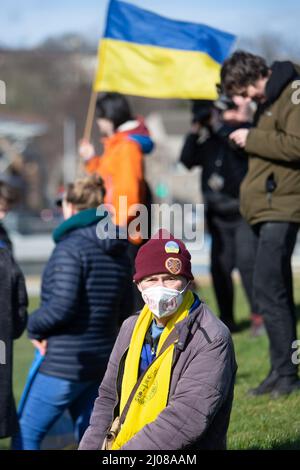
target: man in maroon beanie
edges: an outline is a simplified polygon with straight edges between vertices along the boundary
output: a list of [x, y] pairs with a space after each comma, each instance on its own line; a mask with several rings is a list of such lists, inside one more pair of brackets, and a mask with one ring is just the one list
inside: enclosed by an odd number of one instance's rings
[[[95, 402], [90, 424], [79, 446], [79, 450], [111, 449], [116, 450], [171, 450], [226, 449], [226, 439], [232, 405], [235, 375], [237, 368], [232, 340], [228, 329], [190, 289], [190, 283], [193, 279], [191, 268], [191, 255], [181, 240], [176, 239], [167, 231], [161, 230], [140, 248], [136, 258], [134, 279], [146, 304], [141, 311], [127, 319], [123, 324], [111, 355], [105, 376], [99, 388], [99, 395]], [[109, 432], [114, 421], [113, 432]]]

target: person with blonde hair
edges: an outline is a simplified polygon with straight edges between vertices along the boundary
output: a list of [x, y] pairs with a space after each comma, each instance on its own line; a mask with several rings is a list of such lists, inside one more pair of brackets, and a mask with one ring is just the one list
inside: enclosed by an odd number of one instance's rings
[[29, 337], [42, 356], [43, 360], [32, 384], [24, 405], [20, 419], [20, 430], [13, 440], [13, 449], [38, 450], [44, 437], [55, 422], [68, 410], [73, 420], [76, 439], [79, 441], [88, 424], [93, 404], [121, 323], [131, 312], [131, 269], [127, 251], [127, 240], [99, 238], [97, 234], [97, 225], [103, 216], [98, 216], [96, 208], [102, 203], [105, 191], [102, 179], [98, 176], [93, 175], [81, 178], [68, 185], [62, 201], [64, 222], [55, 229], [53, 236], [56, 246], [47, 264], [43, 275], [40, 306], [30, 317], [28, 324]]

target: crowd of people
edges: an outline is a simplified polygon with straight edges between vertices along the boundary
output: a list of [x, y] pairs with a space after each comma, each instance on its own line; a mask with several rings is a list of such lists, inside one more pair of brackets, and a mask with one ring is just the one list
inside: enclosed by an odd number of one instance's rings
[[[75, 437], [80, 450], [167, 450], [226, 449], [226, 440], [234, 394], [234, 385], [237, 366], [231, 334], [238, 330], [233, 308], [234, 290], [232, 270], [238, 268], [248, 302], [252, 335], [267, 334], [270, 346], [270, 372], [264, 381], [247, 393], [253, 396], [269, 394], [273, 399], [299, 391], [298, 365], [292, 362], [292, 346], [296, 338], [296, 312], [294, 303], [291, 261], [300, 222], [300, 107], [293, 99], [293, 81], [300, 78], [300, 68], [289, 61], [275, 62], [269, 67], [263, 58], [243, 51], [236, 51], [222, 65], [218, 101], [194, 101], [191, 130], [185, 139], [179, 159], [187, 168], [201, 166], [201, 183], [207, 228], [211, 236], [211, 273], [220, 319], [203, 301], [194, 288], [190, 254], [184, 243], [165, 230], [160, 230], [149, 239], [131, 233], [127, 238], [120, 235], [132, 218], [119, 203], [121, 196], [127, 196], [128, 204], [151, 204], [151, 193], [144, 174], [144, 155], [151, 152], [154, 145], [144, 121], [135, 117], [125, 97], [117, 93], [104, 93], [97, 100], [96, 117], [104, 152], [98, 156], [91, 142], [83, 139], [78, 146], [86, 174], [68, 185], [60, 202], [64, 220], [53, 232], [55, 247], [43, 273], [40, 306], [27, 318], [28, 303], [24, 278], [14, 259], [11, 244], [4, 228], [0, 225], [0, 330], [7, 348], [6, 364], [0, 366], [1, 395], [0, 402], [0, 437], [12, 436], [12, 448], [37, 450], [53, 424], [68, 410], [73, 421]], [[12, 390], [12, 342], [22, 334], [27, 325], [27, 334], [36, 351], [37, 367], [23, 398], [22, 408], [17, 417]], [[0, 183], [0, 218], [4, 217], [11, 204], [8, 185]], [[114, 238], [102, 229], [101, 222], [107, 214], [96, 210], [103, 203], [117, 230]]]

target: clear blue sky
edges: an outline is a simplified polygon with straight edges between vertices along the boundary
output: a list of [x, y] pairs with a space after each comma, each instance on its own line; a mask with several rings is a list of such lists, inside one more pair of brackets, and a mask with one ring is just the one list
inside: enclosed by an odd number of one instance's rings
[[[251, 37], [268, 32], [279, 36], [292, 43], [296, 41], [300, 44], [300, 0], [294, 0], [170, 0], [126, 0], [129, 2], [171, 18], [204, 23], [240, 35]], [[92, 40], [101, 36], [103, 30], [108, 0], [1, 0], [0, 13], [0, 42], [10, 47], [29, 47], [37, 44], [46, 37], [69, 32], [80, 32]]]

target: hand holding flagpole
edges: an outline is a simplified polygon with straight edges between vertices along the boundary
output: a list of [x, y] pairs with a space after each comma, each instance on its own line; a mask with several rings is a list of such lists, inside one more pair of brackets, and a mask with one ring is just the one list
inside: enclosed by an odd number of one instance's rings
[[78, 174], [84, 172], [84, 168], [83, 161], [92, 158], [95, 154], [95, 149], [92, 143], [90, 142], [91, 138], [91, 134], [93, 123], [98, 92], [92, 89], [90, 97], [89, 105], [87, 115], [84, 132], [83, 137], [79, 142], [78, 149], [79, 156], [81, 157], [80, 164], [78, 170]]

